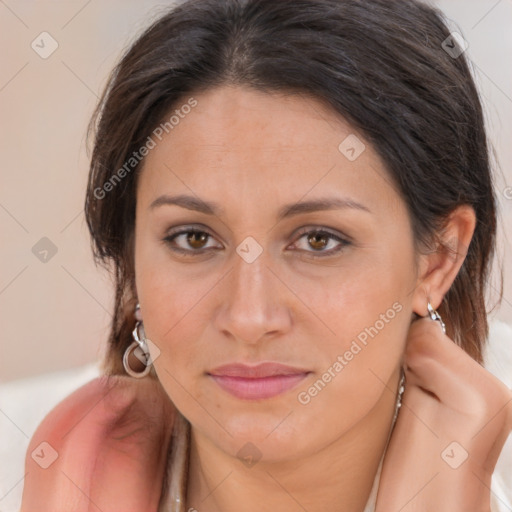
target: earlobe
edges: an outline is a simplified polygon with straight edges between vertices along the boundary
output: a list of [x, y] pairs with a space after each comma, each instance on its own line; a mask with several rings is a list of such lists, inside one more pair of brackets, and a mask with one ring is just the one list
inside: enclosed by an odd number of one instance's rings
[[468, 205], [461, 205], [450, 214], [441, 232], [436, 234], [437, 245], [433, 251], [420, 255], [419, 271], [412, 306], [414, 312], [421, 316], [427, 316], [427, 302], [430, 302], [434, 309], [438, 308], [456, 277], [465, 259], [476, 224], [476, 216], [473, 208]]

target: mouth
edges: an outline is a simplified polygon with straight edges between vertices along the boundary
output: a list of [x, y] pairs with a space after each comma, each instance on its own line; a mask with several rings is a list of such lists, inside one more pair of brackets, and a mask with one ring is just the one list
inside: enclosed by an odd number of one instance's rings
[[243, 364], [233, 364], [221, 366], [207, 373], [223, 390], [240, 399], [251, 400], [258, 400], [270, 398], [276, 396], [292, 389], [310, 373], [308, 370], [275, 363], [262, 363], [255, 366], [251, 366]]

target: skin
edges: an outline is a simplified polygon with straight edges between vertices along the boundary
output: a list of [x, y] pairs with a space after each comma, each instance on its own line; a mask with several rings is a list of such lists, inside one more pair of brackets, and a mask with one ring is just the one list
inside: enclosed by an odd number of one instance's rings
[[478, 364], [444, 334], [435, 322], [423, 318], [411, 324], [405, 354], [407, 386], [402, 407], [385, 458], [377, 503], [376, 512], [395, 510], [410, 512], [437, 510], [443, 512], [453, 511], [490, 512], [491, 479], [498, 457], [512, 428], [512, 392], [500, 381]]
[[[243, 88], [223, 87], [195, 96], [199, 104], [148, 156], [138, 182], [135, 249], [136, 285], [147, 335], [162, 351], [154, 366], [165, 390], [193, 427], [189, 505], [201, 510], [230, 512], [244, 503], [244, 510], [324, 510], [335, 505], [357, 510], [364, 506], [388, 435], [399, 375], [399, 367], [413, 311], [425, 315], [426, 298], [417, 269], [410, 222], [406, 208], [375, 151], [369, 145], [355, 161], [349, 161], [337, 147], [354, 130], [317, 100], [303, 96], [271, 95]], [[277, 361], [309, 370], [311, 374], [299, 387], [271, 399], [248, 402], [228, 395], [205, 373], [220, 365], [236, 361], [248, 362]], [[297, 394], [317, 381], [364, 328], [372, 325], [397, 301], [403, 308], [340, 373], [307, 405], [298, 404]], [[352, 208], [306, 213], [278, 222], [276, 213], [283, 205], [332, 195], [347, 197], [367, 207], [371, 212]], [[303, 226], [325, 227], [352, 241], [336, 255], [313, 260], [314, 247], [294, 234]], [[150, 204], [162, 194], [188, 194], [221, 204], [225, 212], [211, 216], [168, 204], [151, 209]], [[161, 242], [173, 227], [201, 223], [211, 236], [191, 247], [183, 235], [171, 245]], [[264, 249], [253, 263], [247, 263], [234, 250], [249, 235]], [[237, 452], [248, 442], [256, 446], [262, 458], [249, 470], [237, 458]], [[438, 288], [456, 275], [445, 267], [437, 279]], [[171, 250], [176, 246], [196, 252], [186, 258]], [[205, 246], [221, 249], [199, 257], [196, 249]], [[472, 234], [470, 218], [461, 227], [466, 238]], [[328, 248], [337, 247], [340, 243], [330, 240]]]
[[[414, 249], [410, 220], [404, 204], [372, 146], [356, 133], [367, 148], [351, 162], [337, 148], [353, 129], [318, 100], [296, 95], [268, 94], [244, 88], [222, 87], [194, 95], [199, 104], [149, 153], [138, 181], [135, 241], [136, 286], [147, 337], [161, 352], [153, 361], [160, 383], [118, 376], [107, 394], [104, 380], [96, 379], [57, 406], [36, 431], [27, 452], [22, 512], [35, 510], [46, 499], [53, 499], [51, 510], [64, 510], [62, 503], [77, 503], [75, 510], [86, 510], [90, 499], [103, 510], [156, 510], [163, 477], [163, 458], [156, 456], [167, 447], [176, 411], [169, 398], [193, 426], [187, 504], [200, 512], [285, 511], [363, 510], [390, 432], [401, 365], [405, 367], [407, 383], [403, 403], [385, 458], [376, 511], [488, 511], [490, 476], [512, 423], [510, 391], [445, 336], [435, 321], [413, 315], [427, 315], [427, 296], [437, 309], [460, 269], [475, 226], [474, 210], [464, 205], [453, 212], [442, 237], [460, 253], [456, 258], [440, 250], [418, 255]], [[229, 395], [206, 374], [214, 368], [232, 362], [274, 361], [308, 369], [311, 373], [296, 388], [270, 399], [249, 402]], [[297, 397], [319, 379], [365, 328], [372, 326], [397, 302], [402, 307], [307, 405]], [[347, 197], [370, 208], [370, 212], [352, 208], [305, 213], [278, 221], [276, 214], [284, 205], [327, 196]], [[224, 210], [213, 216], [172, 205], [149, 207], [161, 195], [187, 194], [220, 204]], [[326, 229], [351, 242], [335, 255], [316, 259], [311, 256], [340, 246], [335, 239], [310, 240], [298, 230]], [[46, 439], [61, 455], [46, 471], [36, 466], [29, 453]], [[455, 439], [469, 452], [468, 462], [455, 471], [438, 455]], [[235, 250], [250, 235], [264, 250], [251, 264], [244, 260]], [[210, 238], [179, 237], [171, 244], [162, 240], [176, 227], [204, 230]], [[258, 462], [248, 468], [237, 454], [250, 441]], [[180, 256], [172, 246], [198, 252], [204, 246], [219, 249], [197, 256]], [[77, 446], [97, 462], [88, 465], [74, 454]]]

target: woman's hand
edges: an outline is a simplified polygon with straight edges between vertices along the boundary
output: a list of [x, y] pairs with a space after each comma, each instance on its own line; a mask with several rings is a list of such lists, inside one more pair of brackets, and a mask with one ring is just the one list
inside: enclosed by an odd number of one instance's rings
[[[176, 410], [158, 381], [149, 378], [137, 379], [121, 376], [97, 378], [78, 389], [57, 405], [45, 418], [37, 429], [30, 442], [25, 461], [26, 474], [23, 493], [21, 512], [50, 511], [97, 511], [108, 512], [131, 511], [144, 512], [157, 510], [161, 494], [167, 454]], [[52, 449], [56, 451], [59, 457], [44, 470], [45, 462], [51, 461]], [[51, 448], [45, 445], [38, 447], [45, 441]]]
[[500, 381], [475, 361], [443, 333], [439, 323], [427, 318], [414, 320], [410, 328], [405, 357], [406, 381], [402, 404], [384, 461], [379, 488], [376, 511], [427, 512], [489, 512], [491, 477], [502, 448], [512, 428], [512, 392]]

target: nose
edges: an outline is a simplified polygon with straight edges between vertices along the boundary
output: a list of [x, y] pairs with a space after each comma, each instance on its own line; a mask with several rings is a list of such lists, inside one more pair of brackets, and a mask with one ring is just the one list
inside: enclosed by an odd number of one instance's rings
[[255, 261], [248, 263], [236, 254], [234, 258], [234, 264], [225, 281], [225, 287], [221, 296], [222, 302], [219, 306], [214, 319], [216, 328], [226, 336], [246, 344], [255, 345], [265, 339], [274, 338], [287, 332], [291, 326], [291, 313], [287, 299], [286, 288], [269, 267], [263, 252]]

